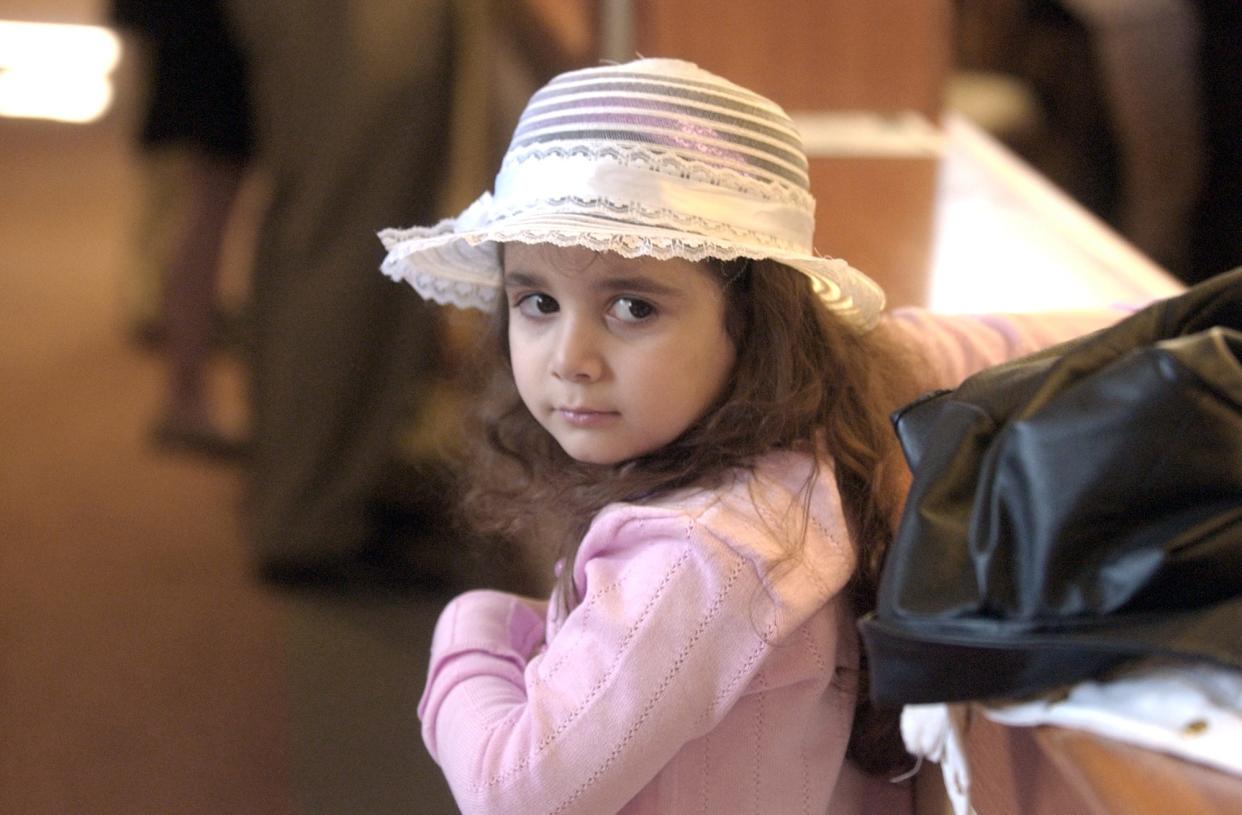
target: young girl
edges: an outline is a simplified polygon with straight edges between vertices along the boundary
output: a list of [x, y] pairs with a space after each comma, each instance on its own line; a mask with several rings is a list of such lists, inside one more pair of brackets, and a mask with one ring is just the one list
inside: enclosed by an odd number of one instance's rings
[[884, 548], [899, 512], [906, 473], [886, 416], [922, 388], [953, 382], [978, 368], [1093, 326], [1072, 321], [939, 319], [918, 311], [881, 319], [883, 293], [857, 269], [812, 253], [813, 206], [801, 142], [786, 113], [770, 101], [683, 61], [647, 59], [562, 74], [533, 96], [521, 119], [494, 188], [459, 217], [430, 228], [385, 231], [385, 272], [438, 302], [493, 310], [497, 366], [487, 394], [467, 509], [478, 529], [514, 541], [551, 537], [564, 548], [555, 588], [547, 602], [494, 591], [470, 591], [451, 602], [438, 621], [420, 713], [425, 740], [465, 813], [689, 813], [901, 812], [910, 806], [909, 788], [863, 772], [896, 773], [907, 759], [890, 722], [866, 714], [855, 619], [871, 602]]

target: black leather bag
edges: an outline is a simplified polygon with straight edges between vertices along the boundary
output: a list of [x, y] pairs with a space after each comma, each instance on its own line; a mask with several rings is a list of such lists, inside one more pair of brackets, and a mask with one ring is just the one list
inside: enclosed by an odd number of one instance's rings
[[1087, 678], [1132, 656], [1159, 655], [1204, 659], [1242, 668], [1242, 273], [1241, 268], [1148, 307], [1106, 330], [977, 374], [952, 391], [934, 393], [895, 413], [894, 424], [915, 476], [899, 530], [886, 559], [876, 610], [860, 623], [870, 667], [872, 699], [884, 705], [1016, 696]]

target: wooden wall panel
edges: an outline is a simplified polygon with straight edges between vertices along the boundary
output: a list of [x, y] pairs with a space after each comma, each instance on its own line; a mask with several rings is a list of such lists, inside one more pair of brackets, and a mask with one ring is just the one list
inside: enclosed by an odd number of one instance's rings
[[890, 306], [927, 304], [929, 297], [934, 213], [938, 163], [935, 158], [837, 157], [811, 159], [810, 166], [811, 186], [817, 202], [815, 247], [821, 254], [843, 258], [881, 284]]
[[635, 49], [645, 56], [681, 57], [739, 82], [779, 101], [788, 110], [916, 110], [934, 119], [939, 113], [943, 85], [951, 56], [951, 8], [948, 0], [634, 0]]

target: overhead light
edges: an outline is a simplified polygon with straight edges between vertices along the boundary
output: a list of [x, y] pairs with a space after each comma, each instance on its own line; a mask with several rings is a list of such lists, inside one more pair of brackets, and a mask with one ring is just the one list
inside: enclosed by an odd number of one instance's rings
[[108, 29], [97, 26], [0, 21], [0, 116], [47, 119], [66, 122], [84, 123], [96, 120], [108, 110], [113, 96], [111, 73], [119, 61], [122, 46], [116, 35]]

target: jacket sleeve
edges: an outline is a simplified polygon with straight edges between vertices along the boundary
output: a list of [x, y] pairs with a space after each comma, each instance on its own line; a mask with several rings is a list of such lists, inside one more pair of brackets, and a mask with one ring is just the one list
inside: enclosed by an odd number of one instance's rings
[[[496, 592], [470, 592], [450, 603], [439, 621], [433, 640], [431, 670], [420, 708], [424, 738], [464, 813], [607, 813], [617, 811], [640, 792], [685, 743], [711, 730], [728, 712], [756, 675], [771, 644], [807, 618], [765, 587], [755, 563], [686, 517], [629, 519], [608, 529], [592, 528], [576, 563], [584, 597], [546, 647], [532, 657], [542, 637], [542, 621], [524, 601]], [[822, 581], [781, 580], [801, 594], [794, 604], [799, 610], [821, 608], [828, 590]]]
[[888, 323], [927, 364], [926, 370], [931, 374], [930, 381], [921, 383], [926, 389], [955, 387], [975, 372], [1111, 325], [1131, 313], [1133, 309], [1124, 308], [1046, 313], [979, 315], [951, 315], [937, 314], [918, 308], [895, 309], [887, 318]]

